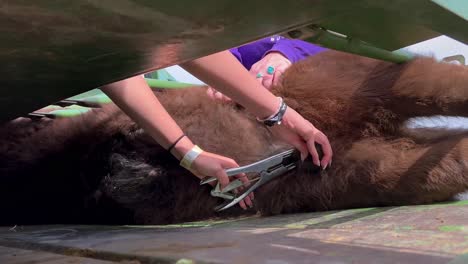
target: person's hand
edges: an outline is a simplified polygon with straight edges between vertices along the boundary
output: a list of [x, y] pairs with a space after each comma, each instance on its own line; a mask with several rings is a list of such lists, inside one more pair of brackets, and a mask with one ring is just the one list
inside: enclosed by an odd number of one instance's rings
[[[282, 121], [281, 125], [276, 125], [272, 128], [272, 132], [278, 137], [298, 149], [301, 153], [301, 158], [304, 160], [309, 153], [312, 155], [313, 163], [323, 169], [331, 165], [333, 155], [331, 145], [326, 135], [316, 128], [293, 109], [288, 107]], [[315, 143], [321, 144], [323, 155], [321, 161], [315, 146]]]
[[[202, 151], [193, 161], [190, 167], [190, 172], [200, 179], [207, 177], [216, 177], [220, 185], [221, 190], [229, 184], [230, 180], [225, 171], [226, 169], [238, 167], [240, 166], [232, 159], [219, 155], [205, 151]], [[178, 160], [181, 160], [187, 152], [191, 150], [195, 146], [191, 140], [186, 136], [182, 136], [179, 140], [176, 140], [170, 151]], [[230, 178], [238, 178], [244, 185], [233, 191], [236, 193], [243, 191], [249, 184], [249, 180], [245, 174], [240, 174]], [[253, 193], [251, 193], [238, 204], [244, 209], [247, 209], [247, 206], [252, 207], [253, 203], [252, 202], [254, 198]], [[212, 187], [215, 183], [211, 183]]]
[[[272, 85], [277, 85], [281, 79], [283, 74], [292, 64], [288, 59], [278, 52], [270, 52], [263, 58], [251, 66], [250, 72], [265, 88], [270, 89], [272, 88]], [[223, 102], [228, 102], [232, 100], [225, 95], [215, 89], [209, 86], [207, 90], [207, 95], [211, 98], [215, 100], [219, 100]], [[269, 72], [269, 67], [272, 67]], [[271, 74], [267, 73], [270, 72]]]
[[[217, 178], [221, 188], [222, 189], [228, 185], [231, 179], [226, 174], [225, 170], [231, 168], [239, 167], [239, 165], [233, 160], [229, 158], [208, 152], [204, 151], [193, 161], [191, 168], [191, 172], [195, 175], [201, 179], [207, 176], [213, 176]], [[247, 207], [253, 207], [252, 199], [254, 199], [253, 193], [252, 193], [238, 203], [243, 209], [247, 209]], [[247, 186], [249, 182], [247, 176], [244, 174], [239, 174], [234, 177], [241, 180], [244, 184], [244, 186]], [[246, 187], [239, 187], [237, 192], [243, 191]]]
[[252, 65], [250, 72], [258, 81], [262, 83], [265, 88], [271, 89], [272, 85], [277, 85], [281, 79], [282, 76], [286, 70], [288, 68], [292, 65], [291, 61], [290, 61], [279, 52], [270, 52], [259, 61]]
[[207, 91], [207, 95], [212, 99], [215, 100], [219, 100], [223, 102], [227, 102], [231, 101], [231, 99], [225, 95], [211, 87], [208, 87]]

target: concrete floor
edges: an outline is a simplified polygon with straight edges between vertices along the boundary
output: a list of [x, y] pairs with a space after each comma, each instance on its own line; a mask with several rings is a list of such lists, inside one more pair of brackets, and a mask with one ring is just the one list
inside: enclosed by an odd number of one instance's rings
[[7, 227], [0, 228], [0, 263], [116, 263], [268, 263], [272, 264], [291, 263], [425, 263], [447, 263], [454, 264], [468, 263], [468, 200], [448, 203], [430, 205], [359, 209], [267, 217], [250, 217], [250, 218], [200, 222], [163, 226], [49, 226]]

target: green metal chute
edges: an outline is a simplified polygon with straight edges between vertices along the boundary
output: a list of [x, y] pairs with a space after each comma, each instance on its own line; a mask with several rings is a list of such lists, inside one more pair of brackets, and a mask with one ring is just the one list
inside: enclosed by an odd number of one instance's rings
[[[5, 0], [0, 6], [0, 23], [0, 54], [2, 61], [0, 72], [0, 122], [6, 121], [60, 100], [109, 83], [154, 70], [181, 63], [275, 34], [283, 34], [310, 24], [345, 35], [352, 40], [348, 50], [360, 52], [365, 45], [372, 55], [381, 52], [373, 49], [393, 51], [443, 34], [468, 44], [468, 32], [467, 7], [465, 1], [414, 0], [410, 1], [358, 0], [349, 1], [335, 0], [283, 1], [277, 0], [251, 0], [248, 7], [233, 1], [223, 0], [137, 1], [97, 1], [79, 0], [58, 4], [63, 1], [21, 1]], [[337, 48], [344, 45], [325, 41], [321, 45]]]

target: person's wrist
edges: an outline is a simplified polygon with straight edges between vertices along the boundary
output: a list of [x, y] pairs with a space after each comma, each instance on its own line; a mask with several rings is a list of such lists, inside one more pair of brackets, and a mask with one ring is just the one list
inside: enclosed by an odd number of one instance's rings
[[285, 114], [283, 116], [280, 126], [283, 126], [289, 129], [295, 130], [295, 129], [297, 125], [295, 121], [299, 115], [295, 110], [289, 107], [286, 110]]
[[280, 125], [283, 121], [284, 115], [285, 115], [288, 108], [288, 107], [284, 101], [281, 97], [276, 97], [279, 99], [279, 103], [278, 108], [275, 113], [268, 117], [263, 119], [257, 118], [258, 121], [261, 122], [267, 126], [271, 127], [275, 125]]
[[194, 162], [203, 152], [203, 150], [199, 147], [196, 145], [194, 145], [183, 157], [180, 161], [180, 166], [190, 171], [195, 174], [196, 174], [193, 170], [192, 166]]
[[273, 113], [263, 117], [257, 116], [257, 120], [260, 122], [264, 122], [263, 121], [271, 118], [277, 114], [281, 105], [282, 99], [283, 98], [277, 97], [276, 96], [277, 101], [276, 106], [276, 108], [271, 108], [275, 110], [270, 111]]
[[265, 119], [275, 114], [278, 110], [278, 100], [276, 97], [272, 97], [275, 98], [265, 106], [264, 107], [264, 108], [258, 111], [251, 111], [251, 113], [255, 115], [257, 118], [261, 119]]
[[187, 152], [191, 150], [194, 146], [193, 142], [186, 136], [180, 140], [172, 149], [170, 153], [179, 160], [181, 160]]

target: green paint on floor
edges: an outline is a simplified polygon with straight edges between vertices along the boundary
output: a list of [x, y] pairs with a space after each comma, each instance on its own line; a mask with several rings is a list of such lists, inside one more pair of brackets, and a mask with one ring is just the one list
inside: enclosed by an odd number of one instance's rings
[[466, 228], [464, 226], [450, 225], [443, 225], [445, 226], [441, 226], [440, 225], [439, 230], [445, 232], [451, 232], [462, 231]]
[[192, 260], [188, 259], [181, 259], [177, 261], [176, 264], [195, 264], [196, 262]]

